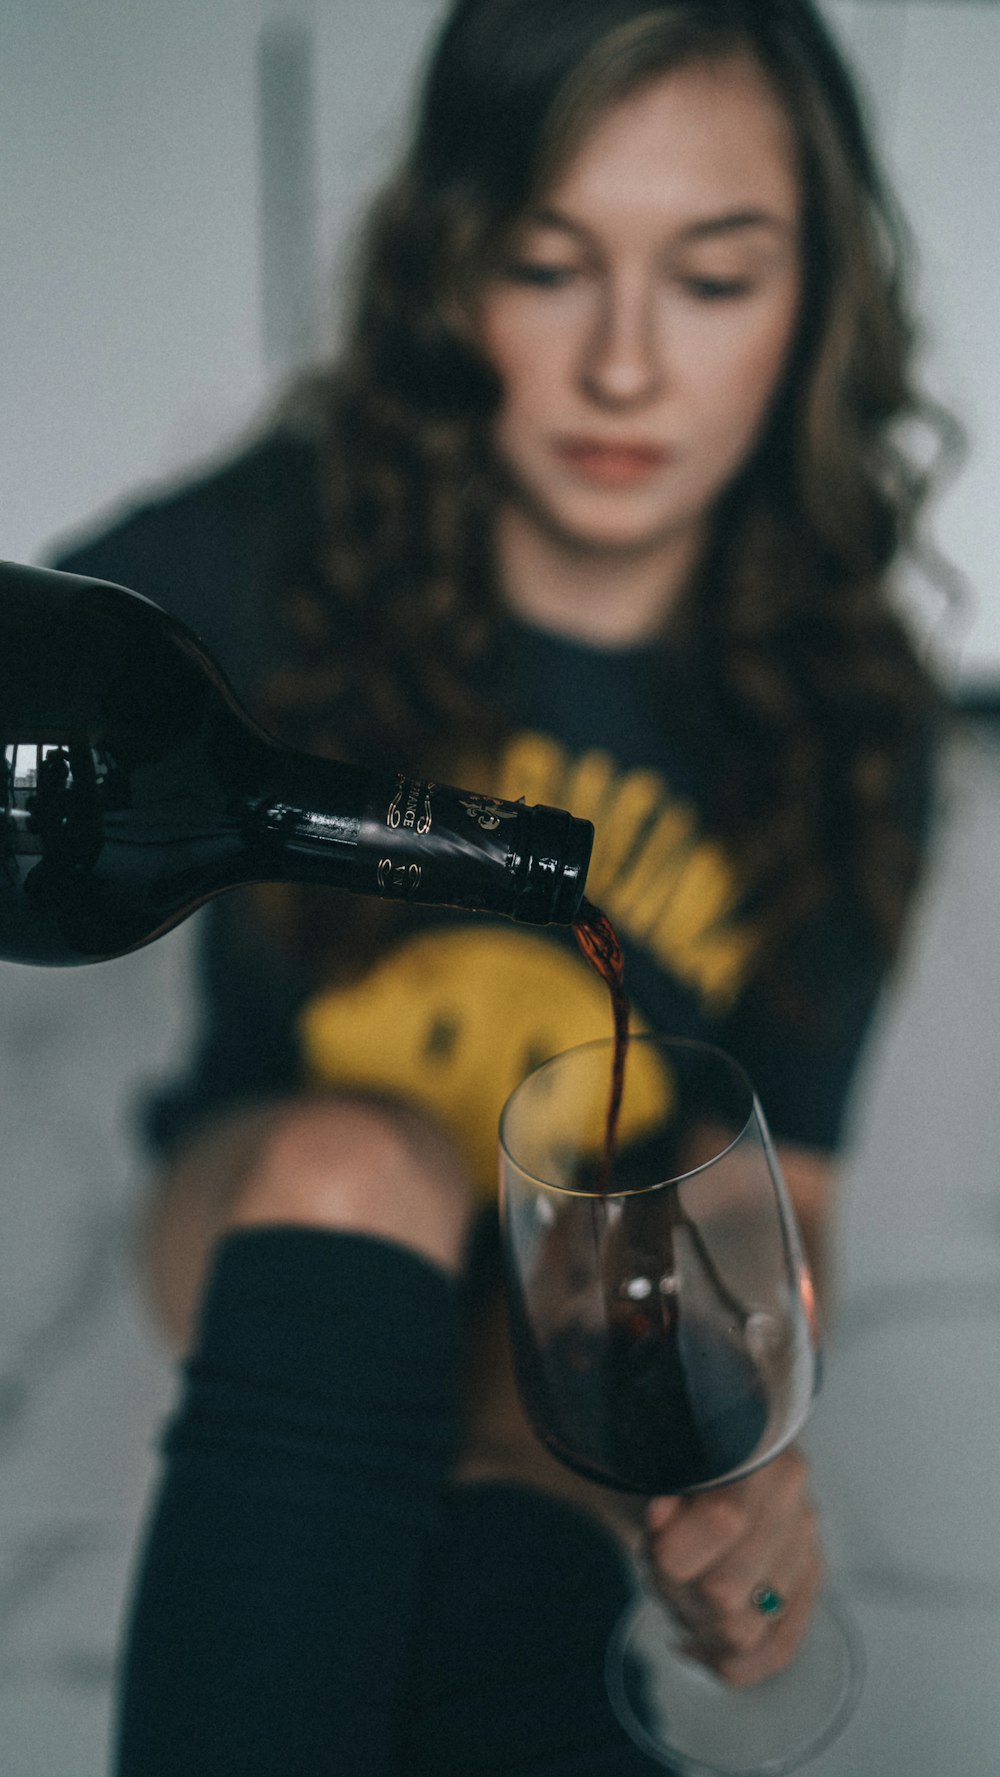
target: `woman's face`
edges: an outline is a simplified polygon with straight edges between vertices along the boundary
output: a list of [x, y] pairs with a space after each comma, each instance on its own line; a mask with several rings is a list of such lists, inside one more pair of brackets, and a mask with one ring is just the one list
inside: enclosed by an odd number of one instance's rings
[[717, 499], [745, 463], [763, 427], [795, 334], [801, 292], [800, 197], [791, 127], [763, 75], [748, 58], [734, 58], [661, 76], [604, 114], [540, 205], [518, 228], [505, 261], [484, 288], [478, 313], [478, 338], [503, 387], [494, 443], [522, 515], [574, 549], [635, 553], [697, 537]]

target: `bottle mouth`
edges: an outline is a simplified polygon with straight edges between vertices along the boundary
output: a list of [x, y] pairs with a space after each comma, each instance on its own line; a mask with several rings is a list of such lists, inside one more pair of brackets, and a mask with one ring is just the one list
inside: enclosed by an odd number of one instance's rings
[[583, 899], [594, 836], [593, 823], [575, 817], [563, 810], [538, 805], [530, 810], [526, 854], [522, 862], [521, 879], [512, 910], [512, 918], [523, 923], [570, 925], [576, 917]]

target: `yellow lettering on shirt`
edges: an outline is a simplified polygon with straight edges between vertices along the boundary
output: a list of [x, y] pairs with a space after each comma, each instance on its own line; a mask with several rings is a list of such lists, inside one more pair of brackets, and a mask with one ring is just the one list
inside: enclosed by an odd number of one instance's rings
[[713, 1013], [733, 1004], [746, 980], [758, 945], [755, 928], [740, 912], [743, 889], [721, 844], [701, 833], [694, 806], [674, 796], [663, 777], [650, 769], [622, 771], [607, 752], [595, 748], [576, 757], [551, 736], [527, 731], [511, 737], [500, 762], [498, 795], [567, 808], [595, 824], [595, 844], [588, 880], [588, 895], [600, 904], [623, 934], [644, 945], [668, 971], [694, 990]]

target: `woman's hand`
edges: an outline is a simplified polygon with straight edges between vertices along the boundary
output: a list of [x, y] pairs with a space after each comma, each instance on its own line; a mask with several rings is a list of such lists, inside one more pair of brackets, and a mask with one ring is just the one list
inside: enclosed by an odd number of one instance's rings
[[[799, 1451], [788, 1450], [744, 1480], [694, 1496], [656, 1498], [646, 1513], [647, 1548], [654, 1582], [687, 1631], [684, 1650], [736, 1687], [751, 1686], [780, 1671], [794, 1656], [808, 1626], [819, 1591], [823, 1568], [816, 1513], [808, 1494], [808, 1466]], [[779, 1598], [781, 1607], [767, 1614], [768, 1595]]]

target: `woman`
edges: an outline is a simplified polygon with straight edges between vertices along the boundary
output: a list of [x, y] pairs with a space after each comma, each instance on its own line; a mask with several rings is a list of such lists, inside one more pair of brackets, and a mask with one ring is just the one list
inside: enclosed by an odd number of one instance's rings
[[[911, 532], [925, 487], [892, 442], [893, 425], [915, 412], [890, 222], [849, 82], [808, 0], [460, 0], [432, 59], [412, 150], [373, 216], [348, 343], [338, 368], [295, 394], [269, 437], [219, 473], [135, 515], [61, 564], [136, 586], [194, 623], [287, 739], [571, 807], [598, 827], [590, 887], [621, 931], [637, 1020], [719, 1042], [745, 1063], [763, 1098], [811, 1255], [822, 1279], [847, 1090], [918, 874], [934, 696], [888, 599], [887, 572]], [[121, 1771], [640, 1771], [602, 1702], [600, 1650], [623, 1594], [612, 1499], [557, 1469], [522, 1422], [492, 1291], [468, 1259], [469, 1196], [490, 1194], [498, 1106], [532, 1061], [608, 1028], [605, 1002], [571, 950], [537, 935], [266, 892], [218, 904], [205, 937], [205, 1037], [189, 1077], [155, 1103], [149, 1127], [166, 1159], [150, 1224], [150, 1279], [178, 1346], [196, 1345], [131, 1625]], [[757, 1682], [791, 1658], [808, 1622], [821, 1567], [802, 1458], [792, 1452], [722, 1495], [651, 1502], [644, 1527], [656, 1573], [703, 1659], [736, 1685]], [[753, 1603], [764, 1583], [783, 1607], [767, 1617]]]

